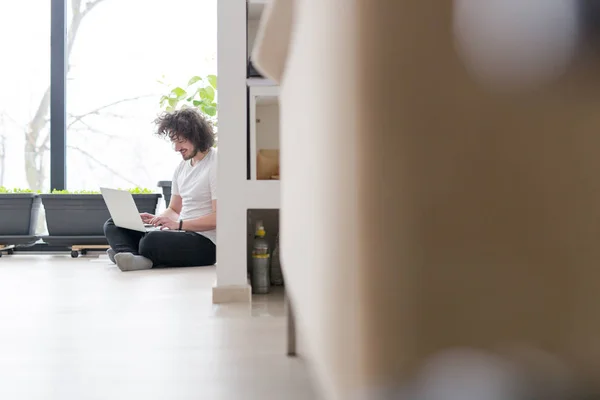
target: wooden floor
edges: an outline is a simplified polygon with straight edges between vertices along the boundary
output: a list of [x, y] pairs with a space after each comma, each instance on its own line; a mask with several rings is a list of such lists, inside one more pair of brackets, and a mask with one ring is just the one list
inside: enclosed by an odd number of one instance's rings
[[107, 261], [93, 256], [71, 259], [69, 255], [17, 255], [0, 257], [0, 399], [15, 400], [133, 400], [137, 399], [152, 400], [230, 400], [317, 400], [303, 361], [285, 357], [285, 313], [282, 293], [257, 298], [252, 305], [212, 305], [211, 290], [215, 277], [215, 268], [181, 268], [122, 273]]

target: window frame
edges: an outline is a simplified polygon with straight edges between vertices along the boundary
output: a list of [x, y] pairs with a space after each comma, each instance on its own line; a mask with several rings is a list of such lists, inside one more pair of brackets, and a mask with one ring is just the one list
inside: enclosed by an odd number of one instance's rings
[[50, 65], [50, 95], [51, 99], [50, 106], [50, 189], [64, 190], [67, 188], [66, 151], [66, 103], [67, 61], [67, 0], [51, 0], [51, 27], [50, 38], [51, 42]]

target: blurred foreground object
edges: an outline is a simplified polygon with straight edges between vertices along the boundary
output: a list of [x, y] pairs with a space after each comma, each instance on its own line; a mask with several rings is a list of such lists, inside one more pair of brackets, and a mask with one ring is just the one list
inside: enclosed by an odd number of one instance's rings
[[497, 88], [527, 86], [548, 82], [564, 73], [574, 58], [580, 38], [579, 2], [574, 0], [455, 0], [455, 11], [454, 30], [459, 51], [471, 73], [486, 84]]
[[[484, 356], [491, 367], [471, 389], [499, 388], [520, 373], [503, 372], [531, 364], [531, 380], [545, 381], [554, 374], [577, 386], [600, 385], [600, 314], [596, 311], [600, 290], [600, 115], [600, 61], [592, 43], [581, 36], [580, 14], [563, 1], [476, 1], [372, 0], [273, 0], [262, 22], [253, 59], [263, 74], [281, 83], [281, 256], [287, 286], [305, 347], [299, 350], [312, 364], [327, 400], [391, 399], [414, 386], [427, 363], [453, 349], [468, 349], [476, 354], [495, 354], [503, 348], [525, 347], [528, 357]], [[481, 359], [472, 357], [450, 381], [440, 378], [453, 364], [437, 369], [429, 383], [457, 385]], [[527, 87], [535, 90], [489, 90], [496, 89]], [[511, 32], [501, 22], [511, 23]]]
[[593, 0], [455, 0], [453, 29], [457, 50], [469, 72], [482, 84], [489, 89], [505, 91], [506, 90], [528, 89], [541, 85], [550, 83], [564, 74], [576, 63], [578, 57], [585, 57], [587, 50], [600, 48], [600, 2]]

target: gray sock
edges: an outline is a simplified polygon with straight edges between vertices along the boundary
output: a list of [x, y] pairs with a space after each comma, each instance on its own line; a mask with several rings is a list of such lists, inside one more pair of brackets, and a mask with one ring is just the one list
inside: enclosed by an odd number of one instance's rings
[[152, 261], [142, 256], [136, 255], [131, 254], [133, 253], [119, 253], [115, 255], [115, 260], [117, 265], [121, 271], [133, 271], [151, 269], [153, 265]]
[[117, 254], [112, 248], [108, 248], [110, 249], [107, 249], [106, 253], [110, 261], [114, 264], [116, 264], [115, 257], [116, 253]]

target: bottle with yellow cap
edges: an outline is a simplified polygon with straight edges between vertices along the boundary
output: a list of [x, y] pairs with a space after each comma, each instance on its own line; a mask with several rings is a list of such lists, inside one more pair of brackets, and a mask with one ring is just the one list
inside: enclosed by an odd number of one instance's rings
[[270, 256], [269, 245], [266, 236], [266, 232], [262, 221], [257, 223], [254, 241], [252, 256], [252, 276], [251, 281], [253, 294], [265, 294], [269, 292], [270, 288]]
[[270, 282], [272, 286], [282, 286], [284, 283], [284, 281], [280, 262], [279, 251], [280, 253], [279, 246], [279, 233], [276, 238], [274, 247], [271, 253], [271, 259], [270, 264], [271, 262], [270, 273]]

